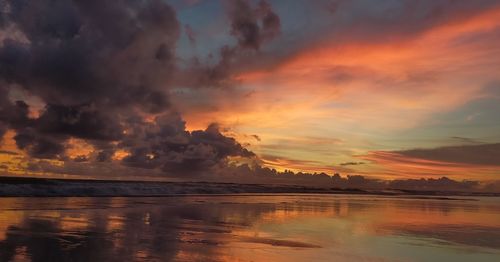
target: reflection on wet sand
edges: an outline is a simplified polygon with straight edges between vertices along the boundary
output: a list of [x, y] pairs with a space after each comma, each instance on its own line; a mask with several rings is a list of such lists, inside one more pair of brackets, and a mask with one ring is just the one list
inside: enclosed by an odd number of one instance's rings
[[498, 261], [500, 257], [500, 200], [493, 198], [480, 198], [471, 200], [421, 199], [363, 196], [289, 195], [235, 195], [229, 196], [195, 196], [152, 198], [0, 198], [0, 261], [333, 261], [367, 260], [372, 261], [427, 261], [431, 260], [470, 261]]

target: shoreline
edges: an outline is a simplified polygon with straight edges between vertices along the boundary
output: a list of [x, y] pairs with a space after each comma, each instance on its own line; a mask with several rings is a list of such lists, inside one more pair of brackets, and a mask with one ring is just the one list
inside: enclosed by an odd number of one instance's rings
[[467, 197], [500, 197], [500, 193], [469, 192], [439, 191], [406, 190], [396, 189], [376, 190], [328, 187], [319, 187], [296, 185], [270, 184], [257, 184], [218, 182], [188, 181], [183, 182], [161, 181], [97, 180], [49, 178], [21, 177], [0, 177], [0, 197], [165, 197], [195, 195], [224, 195], [247, 194], [328, 194], [344, 195], [346, 194], [357, 195], [402, 196], [424, 196], [445, 197], [456, 196]]

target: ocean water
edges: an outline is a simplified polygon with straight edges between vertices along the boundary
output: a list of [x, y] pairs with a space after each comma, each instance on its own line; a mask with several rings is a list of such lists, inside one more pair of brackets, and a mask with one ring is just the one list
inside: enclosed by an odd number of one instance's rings
[[242, 195], [112, 198], [0, 198], [0, 261], [279, 261], [500, 261], [500, 198], [472, 197], [448, 198], [372, 196], [368, 195], [275, 195]]

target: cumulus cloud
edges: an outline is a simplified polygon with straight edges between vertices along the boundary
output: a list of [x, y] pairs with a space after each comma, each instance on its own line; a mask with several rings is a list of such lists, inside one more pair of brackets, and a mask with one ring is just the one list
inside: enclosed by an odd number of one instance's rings
[[38, 97], [46, 104], [45, 109], [37, 119], [28, 118], [28, 105], [23, 101], [18, 101], [13, 104], [5, 98], [1, 101], [0, 110], [4, 111], [2, 122], [18, 132], [15, 138], [19, 148], [25, 149], [35, 157], [55, 157], [63, 152], [63, 144], [70, 136], [86, 139], [111, 141], [120, 139], [122, 128], [119, 122], [134, 110], [147, 113], [159, 113], [169, 108], [167, 93], [164, 88], [174, 67], [173, 50], [178, 37], [179, 26], [173, 9], [162, 1], [131, 2], [127, 1], [104, 2], [98, 1], [73, 2], [62, 1], [21, 1], [9, 2], [2, 13], [3, 27], [14, 25], [25, 36], [26, 42], [16, 39], [6, 38], [0, 48], [0, 77], [3, 81], [3, 90], [7, 95], [11, 85], [18, 85], [31, 95]]
[[441, 190], [456, 191], [476, 191], [480, 190], [480, 183], [477, 181], [466, 180], [460, 181], [453, 180], [446, 177], [442, 177], [437, 179], [432, 178], [424, 179], [425, 178], [417, 179], [395, 180], [389, 182], [387, 187], [398, 189], [414, 190], [429, 191], [437, 191]]
[[132, 167], [153, 168], [159, 168], [173, 174], [183, 174], [199, 172], [212, 167], [230, 156], [253, 157], [254, 154], [241, 146], [234, 138], [227, 137], [221, 134], [217, 125], [215, 124], [210, 125], [206, 130], [196, 130], [191, 132], [185, 131], [185, 123], [177, 113], [173, 115], [164, 115], [156, 118], [155, 122], [151, 124], [145, 123], [136, 123], [119, 145], [120, 148], [129, 150], [132, 153], [123, 159], [123, 163]]
[[38, 133], [35, 129], [31, 128], [24, 128], [17, 131], [14, 139], [18, 148], [27, 152], [29, 156], [39, 158], [61, 158], [64, 152], [63, 139], [59, 137], [45, 135]]
[[[254, 157], [253, 153], [242, 147], [236, 140], [222, 135], [217, 125], [211, 125], [205, 130], [187, 132], [182, 118], [170, 104], [168, 93], [172, 86], [173, 76], [179, 70], [174, 49], [180, 34], [180, 26], [174, 9], [163, 1], [115, 1], [111, 2], [93, 1], [78, 2], [59, 0], [55, 1], [15, 1], [2, 5], [1, 30], [15, 28], [23, 38], [7, 36], [0, 46], [0, 90], [4, 95], [0, 97], [0, 136], [10, 129], [15, 131], [14, 139], [17, 147], [33, 158], [68, 160], [66, 149], [71, 138], [78, 138], [90, 144], [94, 150], [90, 155], [78, 155], [72, 158], [74, 162], [111, 162], [117, 149], [128, 153], [120, 160], [124, 166], [162, 170], [169, 172], [196, 171], [214, 166], [229, 156]], [[30, 114], [33, 108], [24, 101], [11, 101], [8, 95], [15, 86], [22, 89], [25, 93], [38, 98], [44, 103], [43, 109], [34, 116]], [[273, 20], [271, 10], [260, 10], [263, 20]], [[147, 115], [156, 115], [154, 122], [144, 120]], [[271, 21], [264, 26], [266, 32], [273, 26]], [[193, 32], [187, 27], [188, 34], [194, 39]], [[269, 8], [262, 4], [260, 8]]]
[[422, 191], [445, 191], [468, 192], [477, 192], [481, 191], [492, 192], [500, 192], [497, 182], [482, 182], [471, 180], [455, 180], [447, 177], [420, 179], [399, 179], [391, 180], [370, 178], [360, 175], [350, 175], [344, 176], [336, 173], [332, 176], [325, 173], [306, 173], [300, 172], [296, 173], [289, 171], [280, 172], [274, 169], [257, 165], [243, 165], [237, 166], [231, 165], [226, 167], [217, 174], [227, 181], [254, 183], [283, 184], [301, 185], [325, 188], [350, 189], [379, 190], [399, 190]]
[[9, 12], [3, 13], [7, 24], [14, 24], [26, 36], [28, 43], [13, 39], [5, 39], [0, 50], [0, 75], [9, 83], [19, 84], [34, 95], [41, 97], [46, 103], [58, 105], [77, 104], [95, 104], [99, 106], [113, 107], [125, 105], [134, 105], [146, 111], [157, 112], [168, 106], [166, 95], [160, 88], [159, 78], [167, 77], [173, 66], [173, 49], [179, 34], [178, 23], [173, 9], [162, 1], [148, 1], [142, 2], [119, 1], [103, 3], [99, 1], [88, 1], [76, 3], [69, 1], [16, 1], [10, 3]]

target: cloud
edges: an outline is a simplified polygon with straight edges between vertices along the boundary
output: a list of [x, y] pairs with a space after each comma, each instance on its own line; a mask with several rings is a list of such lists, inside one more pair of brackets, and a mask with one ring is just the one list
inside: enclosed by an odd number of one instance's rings
[[408, 177], [434, 177], [449, 176], [455, 178], [461, 178], [474, 177], [474, 179], [487, 180], [494, 179], [499, 173], [500, 162], [498, 158], [500, 144], [494, 143], [492, 144], [468, 145], [451, 146], [423, 149], [415, 149], [396, 151], [372, 151], [367, 154], [358, 156], [360, 158], [371, 162], [376, 169], [373, 173], [376, 173], [383, 177], [399, 176]]
[[256, 155], [244, 148], [233, 138], [227, 137], [221, 134], [217, 124], [212, 124], [204, 130], [196, 130], [191, 132], [185, 131], [185, 122], [181, 119], [179, 115], [164, 115], [156, 118], [154, 123], [135, 123], [118, 146], [121, 149], [129, 150], [130, 154], [123, 159], [124, 164], [134, 167], [149, 168], [159, 168], [170, 173], [172, 175], [183, 175], [189, 173], [197, 173], [201, 171], [205, 171], [219, 163], [228, 157], [235, 156], [250, 158]]
[[87, 1], [78, 4], [68, 1], [43, 1], [35, 3], [28, 1], [17, 1], [10, 4], [10, 11], [5, 14], [6, 23], [15, 25], [26, 36], [28, 43], [6, 38], [0, 51], [0, 74], [7, 82], [20, 84], [34, 95], [42, 98], [46, 103], [55, 105], [78, 104], [94, 104], [111, 108], [124, 105], [136, 106], [148, 112], [159, 112], [168, 106], [166, 95], [159, 87], [160, 81], [166, 79], [173, 67], [173, 48], [178, 38], [179, 28], [174, 10], [161, 1], [132, 2], [128, 1], [118, 1], [111, 3], [102, 3], [98, 1]]
[[[481, 41], [456, 42], [457, 37], [472, 31], [491, 31], [495, 11], [484, 11], [497, 3], [461, 1], [454, 6], [445, 1], [415, 3], [411, 1], [361, 5], [351, 2], [337, 2], [327, 17], [320, 17], [323, 10], [316, 10], [318, 17], [306, 21], [312, 25], [296, 34], [299, 44], [290, 44], [295, 37], [280, 37], [286, 30], [280, 3], [271, 5], [266, 1], [228, 1], [225, 10], [228, 19], [221, 30], [223, 40], [217, 43], [206, 59], [197, 55], [193, 58], [179, 57], [177, 46], [182, 27], [190, 42], [201, 41], [195, 21], [179, 21], [175, 10], [162, 0], [101, 2], [93, 0], [80, 2], [58, 0], [26, 1], [10, 1], [1, 7], [0, 26], [0, 93], [5, 95], [0, 97], [0, 136], [12, 131], [14, 144], [33, 160], [46, 159], [37, 170], [52, 170], [60, 173], [89, 172], [86, 168], [95, 168], [95, 174], [111, 174], [121, 171], [179, 176], [186, 174], [207, 175], [215, 173], [254, 172], [262, 181], [288, 179], [297, 183], [319, 183], [331, 180], [326, 172], [339, 167], [324, 164], [331, 152], [350, 152], [345, 145], [350, 139], [327, 139], [338, 135], [329, 131], [345, 130], [349, 133], [367, 134], [366, 125], [381, 130], [387, 126], [398, 128], [415, 123], [438, 111], [449, 110], [475, 97], [476, 87], [467, 83], [439, 82], [446, 73], [476, 80], [456, 69], [457, 60], [489, 65], [490, 57], [470, 50], [488, 50]], [[258, 141], [263, 137], [261, 148], [267, 151], [262, 161], [283, 169], [290, 166], [296, 170], [318, 170], [320, 174], [280, 172], [262, 166], [237, 168], [231, 166], [231, 157], [254, 161], [256, 155], [214, 124], [220, 118], [200, 114], [204, 127], [186, 128], [187, 112], [213, 111], [220, 117], [237, 116], [224, 122], [251, 123], [255, 129], [244, 129]], [[415, 151], [374, 153], [366, 158], [389, 162], [404, 159], [406, 165], [432, 163], [443, 170], [465, 171], [442, 160], [464, 158], [442, 149], [432, 153]], [[354, 176], [347, 178], [346, 185], [379, 184], [365, 177]], [[290, 141], [277, 141], [275, 137], [259, 132], [275, 128], [272, 132], [289, 132]], [[75, 138], [88, 146], [90, 150], [69, 152]], [[481, 165], [495, 161], [485, 156], [468, 161]], [[346, 166], [354, 166], [361, 162], [344, 162], [338, 170], [352, 172]], [[267, 157], [280, 149], [290, 152], [282, 157]], [[326, 51], [318, 46], [319, 40], [313, 34], [329, 46]], [[302, 157], [299, 151], [310, 153], [307, 160], [294, 160]], [[449, 72], [438, 71], [450, 64], [454, 65]], [[486, 58], [482, 61], [465, 59], [477, 56]], [[40, 104], [29, 101], [28, 96], [38, 98]], [[319, 21], [328, 26], [315, 29]], [[444, 53], [444, 59], [431, 59]], [[428, 82], [439, 88], [427, 88]], [[435, 160], [421, 159], [426, 155]], [[492, 72], [496, 66], [488, 66]]]
[[[177, 71], [173, 83], [181, 88], [172, 94], [175, 105], [185, 113], [194, 112], [216, 111], [222, 103], [226, 103], [228, 97], [232, 97], [232, 105], [237, 106], [242, 103], [237, 102], [247, 97], [250, 92], [239, 89], [240, 85], [239, 74], [252, 68], [271, 66], [279, 60], [271, 53], [262, 50], [265, 45], [280, 35], [281, 25], [280, 18], [267, 1], [260, 1], [255, 7], [251, 1], [243, 0], [227, 1], [225, 11], [229, 21], [228, 32], [237, 42], [223, 43], [218, 49], [211, 51], [207, 57], [195, 56], [185, 62], [183, 70]], [[191, 28], [186, 26], [185, 30], [189, 40], [191, 37]]]
[[2, 142], [4, 134], [7, 132], [7, 126], [3, 123], [0, 122], [0, 143]]
[[184, 30], [188, 38], [189, 41], [193, 46], [196, 42], [196, 35], [194, 31], [190, 25], [186, 24], [184, 27]]
[[257, 135], [254, 134], [249, 136], [253, 137], [256, 141], [261, 142], [261, 138]]
[[231, 34], [235, 36], [238, 40], [238, 45], [243, 48], [258, 50], [263, 42], [271, 39], [280, 33], [280, 29], [281, 25], [279, 16], [272, 10], [271, 6], [267, 1], [261, 0], [259, 3], [257, 8], [252, 8], [249, 1], [243, 0], [229, 1], [230, 9], [229, 14], [231, 22]]
[[462, 143], [467, 144], [480, 144], [483, 143], [477, 140], [472, 138], [456, 136], [452, 136], [451, 139], [456, 140]]
[[480, 182], [476, 180], [455, 180], [447, 177], [420, 179], [397, 179], [393, 180], [387, 179], [376, 179], [359, 175], [351, 175], [343, 176], [337, 173], [332, 176], [322, 173], [294, 173], [290, 171], [279, 172], [274, 169], [257, 165], [248, 165], [232, 166], [230, 165], [217, 174], [222, 177], [227, 181], [233, 181], [251, 183], [288, 184], [299, 185], [303, 185], [319, 187], [347, 189], [386, 190], [392, 189], [397, 190], [434, 191], [481, 192], [479, 191], [492, 192], [500, 192], [497, 182]]
[[465, 164], [489, 166], [500, 166], [500, 143], [493, 144], [469, 145], [451, 146], [427, 149], [415, 149], [399, 151], [395, 151], [395, 153], [410, 157], [429, 160]]
[[338, 42], [359, 42], [366, 41], [377, 42], [398, 40], [410, 38], [417, 36], [429, 29], [454, 21], [470, 18], [480, 13], [493, 8], [498, 7], [498, 2], [491, 0], [471, 2], [469, 1], [453, 1], [445, 0], [418, 2], [407, 0], [400, 1], [396, 3], [391, 1], [381, 1], [377, 3], [371, 3], [363, 1], [345, 1], [341, 0], [324, 3], [319, 3], [316, 8], [321, 8], [326, 11], [325, 14], [329, 17], [324, 20], [319, 20], [322, 24], [313, 23], [311, 24], [320, 28], [324, 34], [320, 36], [309, 38], [315, 41], [319, 41], [326, 38], [336, 38]]
[[366, 164], [363, 162], [344, 162], [339, 164], [341, 165], [339, 166], [353, 166]]
[[480, 182], [476, 181], [468, 180], [458, 181], [450, 179], [446, 177], [442, 177], [437, 179], [430, 178], [426, 179], [408, 179], [404, 180], [402, 179], [390, 181], [387, 185], [391, 188], [400, 189], [428, 191], [437, 191], [441, 190], [456, 191], [478, 191], [480, 187]]
[[86, 157], [88, 156], [83, 155], [80, 155], [76, 156], [74, 159], [73, 157], [73, 161], [80, 162], [86, 162], [90, 160]]
[[[214, 166], [230, 156], [253, 157], [253, 153], [244, 148], [234, 139], [220, 134], [218, 125], [212, 124], [206, 130], [186, 131], [185, 123], [170, 103], [169, 94], [175, 74], [181, 74], [174, 48], [180, 35], [180, 24], [172, 7], [160, 0], [103, 2], [97, 1], [74, 2], [62, 1], [18, 1], [5, 4], [9, 6], [2, 11], [2, 28], [15, 28], [24, 38], [20, 39], [7, 36], [0, 46], [0, 90], [5, 96], [0, 97], [0, 136], [10, 129], [16, 133], [13, 138], [18, 148], [25, 151], [29, 157], [63, 161], [84, 162], [90, 166], [119, 160], [124, 166], [162, 170], [171, 174], [177, 172], [194, 172]], [[15, 87], [34, 97], [40, 98], [42, 110], [32, 115], [32, 106], [22, 100], [12, 101], [8, 96]], [[263, 21], [262, 34], [269, 32], [276, 22], [270, 7], [262, 3], [260, 13], [254, 15]], [[67, 152], [71, 139], [80, 139], [89, 145], [91, 153], [71, 155]], [[124, 152], [121, 159], [114, 159], [117, 151]], [[192, 39], [192, 31], [187, 27], [188, 33]], [[228, 51], [227, 56], [232, 56], [234, 51]]]
[[95, 107], [86, 105], [72, 106], [50, 105], [49, 103], [46, 107], [42, 115], [34, 121], [37, 128], [41, 133], [66, 135], [78, 138], [100, 140], [119, 140], [122, 135], [121, 131], [123, 128], [116, 119]]
[[98, 1], [87, 1], [80, 3], [74, 3], [70, 1], [16, 1], [9, 4], [8, 11], [2, 13], [4, 26], [13, 25], [26, 37], [26, 41], [8, 38], [4, 40], [0, 50], [0, 77], [3, 81], [2, 88], [7, 95], [12, 85], [18, 85], [32, 96], [39, 97], [46, 105], [40, 117], [34, 119], [28, 118], [29, 106], [23, 101], [18, 101], [13, 104], [4, 97], [0, 104], [3, 124], [13, 129], [18, 133], [15, 138], [19, 148], [26, 149], [32, 156], [52, 158], [61, 155], [64, 150], [64, 144], [69, 137], [113, 141], [119, 139], [123, 128], [120, 121], [135, 114], [134, 110], [146, 113], [160, 113], [170, 108], [167, 93], [163, 87], [174, 67], [173, 50], [179, 34], [178, 23], [173, 9], [161, 1], [132, 2], [128, 1], [118, 1], [111, 3], [102, 3]]
[[5, 150], [0, 150], [0, 154], [11, 155], [19, 155], [19, 153], [13, 151]]
[[31, 128], [25, 128], [17, 131], [14, 139], [18, 148], [27, 152], [29, 156], [39, 158], [58, 158], [62, 157], [64, 152], [63, 139], [59, 137], [49, 136], [43, 135], [38, 133], [35, 129]]

